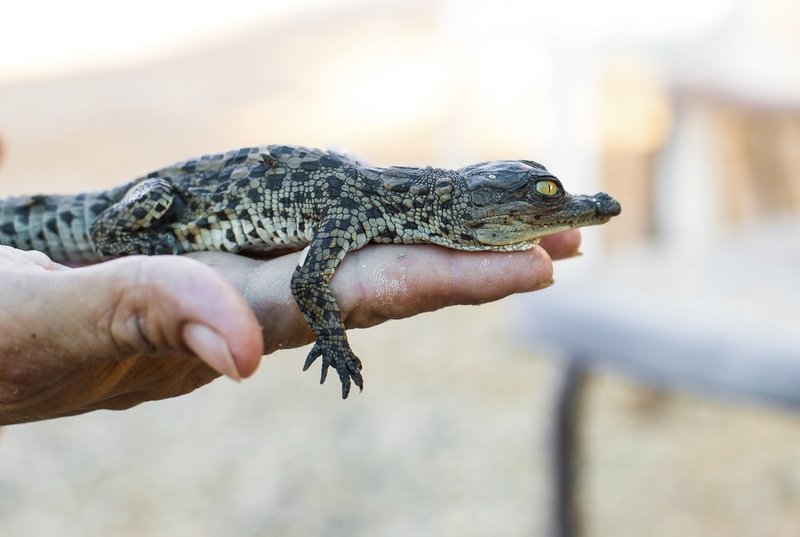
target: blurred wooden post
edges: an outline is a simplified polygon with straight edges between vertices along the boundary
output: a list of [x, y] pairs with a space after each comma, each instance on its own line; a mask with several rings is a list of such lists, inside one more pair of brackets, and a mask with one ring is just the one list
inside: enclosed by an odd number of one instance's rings
[[719, 141], [719, 157], [721, 165], [720, 190], [724, 202], [726, 225], [737, 226], [761, 217], [800, 210], [800, 111], [785, 109], [767, 109], [742, 102], [719, 102], [714, 105], [716, 133]]
[[655, 230], [653, 194], [654, 166], [657, 153], [668, 136], [672, 122], [672, 113], [668, 95], [658, 75], [650, 66], [636, 62], [618, 61], [609, 64], [601, 78], [599, 97], [598, 143], [601, 157], [601, 179], [603, 188], [619, 200], [623, 208], [621, 217], [605, 226], [603, 230], [605, 245], [612, 249], [644, 241], [652, 236]]
[[778, 118], [778, 126], [779, 138], [777, 146], [781, 160], [787, 188], [787, 193], [790, 198], [791, 208], [796, 211], [800, 209], [800, 111], [796, 113]]

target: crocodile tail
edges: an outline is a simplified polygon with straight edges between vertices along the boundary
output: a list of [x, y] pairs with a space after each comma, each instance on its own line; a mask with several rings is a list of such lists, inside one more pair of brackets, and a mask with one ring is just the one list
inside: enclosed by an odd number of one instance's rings
[[106, 194], [79, 194], [77, 195], [64, 195], [11, 197], [0, 199], [0, 244], [24, 250], [37, 250], [43, 252], [56, 262], [87, 262], [100, 260], [102, 256], [95, 251], [89, 235], [91, 224], [99, 213], [109, 206], [111, 202]]

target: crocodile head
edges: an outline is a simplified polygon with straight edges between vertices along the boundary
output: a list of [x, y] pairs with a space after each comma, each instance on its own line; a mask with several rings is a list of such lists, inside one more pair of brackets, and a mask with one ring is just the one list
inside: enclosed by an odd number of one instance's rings
[[530, 161], [504, 160], [480, 163], [462, 168], [457, 172], [465, 179], [473, 205], [464, 216], [463, 225], [479, 242], [488, 246], [501, 246], [536, 243], [543, 236], [570, 229], [604, 223], [621, 212], [620, 204], [606, 193], [599, 193], [593, 196], [581, 195], [572, 195], [566, 192], [558, 179], [547, 171], [543, 165]]

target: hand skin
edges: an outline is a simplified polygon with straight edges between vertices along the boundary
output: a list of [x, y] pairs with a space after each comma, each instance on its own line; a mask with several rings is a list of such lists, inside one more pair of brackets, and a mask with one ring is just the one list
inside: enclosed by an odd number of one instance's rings
[[[291, 296], [289, 283], [299, 252], [263, 261], [214, 251], [182, 256], [128, 257], [80, 268], [70, 268], [54, 263], [40, 252], [24, 252], [0, 245], [0, 425], [34, 421], [83, 413], [97, 409], [127, 409], [142, 402], [183, 395], [211, 381], [222, 373], [238, 380], [254, 374], [262, 355], [311, 343], [315, 338]], [[575, 230], [543, 238], [541, 246], [520, 253], [462, 252], [429, 245], [371, 245], [347, 255], [329, 284], [348, 328], [363, 328], [456, 304], [476, 304], [546, 287], [552, 283], [552, 260], [577, 255], [581, 234]]]

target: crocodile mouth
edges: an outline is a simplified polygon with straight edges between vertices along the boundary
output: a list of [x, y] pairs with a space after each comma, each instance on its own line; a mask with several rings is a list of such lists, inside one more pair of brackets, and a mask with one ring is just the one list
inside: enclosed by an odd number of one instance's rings
[[516, 244], [535, 244], [541, 237], [559, 232], [581, 227], [603, 224], [621, 213], [621, 205], [605, 192], [593, 196], [579, 195], [566, 197], [557, 207], [542, 208], [523, 201], [518, 201], [489, 209], [485, 209], [472, 215], [473, 223], [470, 227], [478, 241], [484, 244], [494, 246], [504, 246]]

